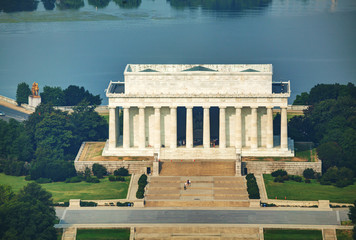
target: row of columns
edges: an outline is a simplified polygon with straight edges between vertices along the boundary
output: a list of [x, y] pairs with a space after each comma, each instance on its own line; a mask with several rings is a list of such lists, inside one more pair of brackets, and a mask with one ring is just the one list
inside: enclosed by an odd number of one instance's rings
[[[109, 146], [116, 147], [116, 141], [120, 135], [119, 128], [119, 113], [118, 108], [110, 108], [109, 117]], [[193, 107], [189, 106], [186, 109], [186, 148], [193, 148]], [[203, 148], [210, 148], [210, 107], [203, 107]], [[226, 148], [226, 107], [219, 107], [219, 148]], [[258, 149], [258, 118], [257, 111], [258, 107], [251, 107], [251, 116], [252, 120], [251, 129], [251, 149]], [[171, 125], [170, 133], [171, 139], [169, 139], [170, 143], [170, 148], [177, 148], [177, 107], [170, 107]], [[235, 129], [235, 145], [236, 149], [242, 149], [242, 126], [241, 107], [235, 107], [236, 114]], [[160, 148], [161, 144], [161, 140], [160, 107], [154, 107], [154, 148]], [[288, 149], [287, 122], [287, 107], [281, 107], [281, 140], [280, 144], [282, 149]], [[123, 126], [123, 148], [130, 148], [130, 130], [129, 107], [124, 107]], [[273, 116], [272, 107], [267, 107], [267, 116], [266, 147], [269, 149], [273, 148]], [[145, 148], [145, 107], [139, 107], [139, 148]]]

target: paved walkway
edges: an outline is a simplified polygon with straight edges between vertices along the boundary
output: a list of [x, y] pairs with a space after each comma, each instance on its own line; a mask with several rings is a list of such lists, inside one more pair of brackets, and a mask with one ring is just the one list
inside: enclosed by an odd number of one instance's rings
[[138, 181], [141, 175], [139, 174], [132, 174], [131, 179], [132, 177], [128, 191], [127, 197], [128, 201], [132, 201], [137, 200], [136, 195], [136, 193], [138, 189]]
[[259, 188], [261, 201], [268, 200], [268, 196], [267, 195], [265, 186], [264, 181], [262, 173], [261, 175], [257, 175], [255, 176], [258, 187]]
[[124, 224], [128, 225], [137, 224], [222, 224], [256, 224], [299, 225], [340, 225], [337, 211], [291, 210], [271, 210], [267, 209], [255, 210], [236, 210], [232, 209], [226, 210], [179, 210], [161, 209], [157, 210], [147, 209], [106, 208], [108, 209], [92, 208], [78, 209], [74, 210], [67, 208], [64, 214], [59, 214], [62, 218], [59, 224]]

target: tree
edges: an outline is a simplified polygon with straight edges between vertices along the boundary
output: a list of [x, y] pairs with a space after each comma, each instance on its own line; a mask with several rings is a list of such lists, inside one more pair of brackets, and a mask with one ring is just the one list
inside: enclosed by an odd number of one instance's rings
[[92, 167], [92, 171], [94, 175], [95, 176], [99, 178], [103, 178], [103, 176], [107, 174], [107, 170], [106, 169], [103, 165], [95, 163], [94, 163]]
[[309, 179], [314, 179], [315, 177], [315, 171], [313, 169], [309, 168], [308, 168], [304, 170], [303, 173], [304, 178]]
[[14, 194], [10, 186], [8, 185], [0, 185], [0, 206], [9, 201], [14, 197]]
[[33, 11], [37, 9], [38, 1], [34, 0], [1, 0], [0, 3], [0, 12], [1, 10], [8, 13], [12, 12], [25, 11]]
[[55, 211], [53, 207], [53, 203], [51, 194], [45, 190], [41, 188], [41, 186], [35, 183], [29, 183], [15, 196], [6, 200], [0, 207], [0, 239], [56, 239], [56, 231], [54, 227], [56, 218]]
[[350, 220], [351, 220], [353, 224], [356, 224], [356, 201], [355, 199], [354, 206], [349, 207], [349, 211], [348, 215]]
[[63, 91], [65, 98], [65, 105], [68, 106], [74, 106], [81, 103], [82, 102], [87, 102], [89, 106], [90, 105], [99, 105], [101, 104], [101, 100], [100, 95], [96, 95], [94, 96], [93, 94], [89, 93], [89, 91], [84, 89], [84, 87], [74, 86], [76, 85], [69, 85], [67, 89], [63, 90]]
[[51, 103], [55, 106], [61, 106], [65, 105], [64, 93], [60, 87], [52, 87], [46, 86], [43, 88], [43, 92], [40, 94], [42, 99], [42, 102], [46, 104], [47, 103]]
[[55, 1], [57, 0], [41, 0], [43, 4], [45, 9], [48, 10], [53, 10], [55, 7]]
[[18, 105], [22, 105], [20, 104], [24, 103], [28, 104], [28, 98], [31, 94], [31, 92], [30, 88], [28, 84], [24, 82], [18, 84], [16, 94], [16, 101]]
[[103, 8], [107, 7], [111, 0], [88, 0], [88, 2], [89, 4], [98, 8]]
[[297, 95], [295, 101], [294, 99], [293, 105], [309, 105], [309, 94], [306, 92], [302, 92], [301, 95]]
[[343, 154], [341, 147], [335, 142], [328, 142], [320, 145], [317, 148], [318, 157], [322, 160], [322, 169], [324, 173], [325, 173], [328, 168], [335, 166], [339, 166], [339, 164], [342, 160]]
[[84, 6], [84, 1], [82, 0], [61, 0], [57, 5], [57, 6], [60, 10], [73, 9], [78, 9]]

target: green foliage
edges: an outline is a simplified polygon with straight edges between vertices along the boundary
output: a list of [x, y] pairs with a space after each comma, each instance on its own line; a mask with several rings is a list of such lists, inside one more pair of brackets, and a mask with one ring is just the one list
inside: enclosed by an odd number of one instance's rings
[[128, 202], [120, 203], [122, 202], [117, 202], [117, 206], [119, 207], [124, 206], [133, 206], [133, 202]]
[[110, 0], [88, 0], [88, 3], [93, 6], [99, 8], [103, 8], [107, 7], [110, 2]]
[[305, 181], [304, 182], [309, 184], [310, 182], [311, 184], [311, 180], [309, 179], [305, 179]]
[[12, 188], [8, 185], [0, 185], [0, 206], [7, 202], [11, 200], [15, 195], [12, 190]]
[[339, 169], [336, 167], [332, 167], [327, 170], [327, 172], [321, 177], [320, 182], [320, 184], [325, 185], [334, 185], [338, 187], [344, 187], [353, 184], [353, 179], [354, 175], [352, 170], [344, 167]]
[[284, 170], [280, 169], [278, 170], [277, 170], [271, 173], [272, 176], [275, 177], [282, 176], [280, 177], [286, 176], [289, 174]]
[[103, 176], [107, 174], [107, 170], [106, 169], [103, 165], [96, 163], [94, 163], [92, 167], [92, 171], [94, 175], [95, 176], [99, 178], [99, 179], [102, 178], [103, 178]]
[[349, 207], [349, 212], [348, 214], [349, 218], [352, 222], [352, 223], [356, 225], [356, 201], [355, 199], [354, 206]]
[[267, 240], [293, 240], [297, 239], [310, 240], [322, 240], [323, 238], [321, 230], [311, 230], [291, 229], [264, 229], [264, 239]]
[[16, 101], [18, 105], [22, 105], [20, 104], [24, 103], [28, 104], [28, 98], [31, 94], [31, 90], [28, 84], [24, 82], [18, 84], [16, 94]]
[[43, 92], [41, 92], [41, 102], [45, 104], [50, 103], [54, 105], [55, 106], [64, 106], [65, 104], [64, 94], [61, 88], [59, 87], [54, 87], [46, 86], [43, 88]]
[[[82, 102], [86, 102], [90, 105], [99, 105], [101, 104], [101, 100], [100, 95], [95, 95], [95, 96], [89, 92], [90, 91], [84, 89], [84, 87], [74, 86], [76, 85], [69, 85], [67, 89], [63, 90], [65, 101], [65, 106], [75, 106]], [[95, 2], [99, 4], [99, 5], [107, 1], [108, 0], [94, 0]], [[93, 0], [90, 0], [89, 0], [89, 4], [93, 3]]]
[[75, 177], [67, 178], [65, 182], [68, 183], [77, 183], [82, 181], [82, 178], [79, 176], [73, 176]]
[[93, 176], [90, 176], [86, 178], [86, 182], [91, 183], [99, 183], [100, 181], [97, 177]]
[[38, 1], [34, 0], [0, 0], [0, 11], [3, 11], [8, 13], [12, 12], [27, 11], [33, 11], [37, 9]]
[[301, 95], [297, 95], [295, 101], [294, 99], [293, 105], [309, 105], [309, 94], [306, 92], [302, 92]]
[[114, 175], [117, 176], [129, 176], [129, 172], [126, 168], [123, 167], [119, 168], [120, 169], [114, 171]]
[[46, 183], [50, 183], [53, 181], [49, 178], [38, 178], [36, 181], [36, 183], [42, 184]]
[[356, 88], [354, 84], [350, 83], [346, 85], [334, 84], [319, 84], [312, 88], [309, 94], [303, 96], [308, 99], [303, 104], [307, 103], [311, 105], [305, 113], [304, 117], [295, 117], [290, 120], [288, 129], [289, 131], [289, 136], [297, 140], [304, 140], [312, 141], [318, 145], [317, 151], [319, 157], [323, 162], [323, 172], [325, 173], [327, 169], [334, 166], [341, 167], [346, 167], [356, 171], [356, 111], [354, 110], [356, 106]]
[[304, 170], [303, 173], [304, 178], [310, 179], [314, 179], [316, 175], [315, 171], [313, 169], [309, 168], [308, 168]]
[[112, 0], [121, 8], [127, 9], [131, 9], [138, 8], [140, 6], [141, 2], [141, 0]]
[[0, 205], [0, 239], [56, 239], [56, 232], [54, 226], [56, 218], [55, 211], [53, 207], [52, 195], [40, 187], [42, 186], [35, 183], [30, 183], [22, 189], [16, 196], [6, 199], [4, 203]]
[[55, 8], [55, 4], [56, 0], [41, 0], [43, 4], [45, 9], [48, 10], [53, 10]]
[[144, 197], [145, 188], [148, 182], [147, 181], [147, 175], [143, 174], [142, 174], [139, 179], [138, 182], [138, 189], [136, 193], [136, 198], [141, 199], [145, 198]]
[[130, 229], [124, 228], [126, 229], [78, 229], [77, 234], [77, 240], [86, 240], [90, 239], [101, 240], [118, 239], [123, 240], [129, 240], [130, 238]]
[[86, 201], [80, 201], [80, 206], [83, 207], [96, 207], [97, 205], [97, 203], [96, 202]]
[[247, 189], [249, 196], [250, 199], [260, 199], [260, 195], [259, 190], [256, 179], [254, 175], [250, 173], [246, 175], [247, 185]]
[[78, 9], [84, 6], [84, 1], [82, 0], [61, 0], [57, 5], [57, 6], [60, 10], [73, 9]]
[[111, 175], [109, 175], [109, 181], [112, 181], [110, 182], [115, 181], [116, 181], [116, 180], [115, 176]]

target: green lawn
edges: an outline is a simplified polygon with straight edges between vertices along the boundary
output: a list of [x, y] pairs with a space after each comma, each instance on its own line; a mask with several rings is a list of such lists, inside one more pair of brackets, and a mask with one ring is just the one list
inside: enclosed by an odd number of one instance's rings
[[[105, 178], [100, 180], [100, 183], [89, 183], [85, 182], [75, 183], [71, 183], [57, 182], [53, 183], [41, 184], [45, 189], [52, 193], [54, 202], [60, 202], [67, 201], [70, 199], [95, 200], [106, 199], [115, 199], [126, 198], [129, 184], [130, 180], [130, 177], [125, 177], [127, 182], [110, 182], [106, 176]], [[11, 186], [16, 193], [18, 191], [30, 181], [24, 181], [24, 177], [20, 177], [10, 176], [0, 173], [0, 184], [6, 184]]]
[[264, 229], [264, 239], [267, 240], [321, 240], [323, 239], [321, 230], [307, 230], [287, 229]]
[[77, 240], [115, 240], [128, 240], [130, 237], [130, 229], [78, 229], [77, 232]]
[[330, 200], [330, 202], [347, 203], [353, 203], [356, 199], [356, 184], [351, 185], [343, 188], [339, 188], [334, 186], [328, 185], [321, 185], [315, 180], [311, 180], [311, 183], [309, 184], [303, 182], [299, 183], [294, 181], [287, 181], [283, 183], [279, 183], [273, 182], [273, 177], [268, 174], [264, 174], [264, 179], [266, 187], [267, 194], [269, 199], [275, 199], [276, 197], [279, 199], [285, 199], [285, 196], [289, 200], [304, 200], [309, 201], [326, 200]]
[[336, 231], [337, 236], [337, 240], [353, 240], [352, 233], [353, 235], [353, 231], [352, 229], [348, 230], [344, 230], [338, 229]]

